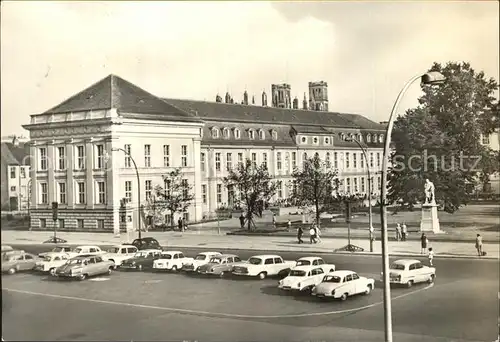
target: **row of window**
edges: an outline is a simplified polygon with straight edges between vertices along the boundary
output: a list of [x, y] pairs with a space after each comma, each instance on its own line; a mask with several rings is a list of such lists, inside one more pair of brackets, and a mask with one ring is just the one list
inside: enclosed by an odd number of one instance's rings
[[[266, 140], [266, 134], [264, 130], [260, 129], [256, 130], [256, 129], [251, 128], [246, 130], [247, 136], [249, 140], [255, 140], [256, 136], [261, 140]], [[235, 139], [241, 139], [241, 130], [238, 128], [229, 129], [231, 128], [224, 127], [222, 130], [222, 138], [227, 139], [231, 138], [231, 131]], [[211, 132], [213, 138], [217, 139], [221, 137], [221, 130], [217, 127], [212, 127]], [[276, 130], [271, 130], [270, 133], [273, 141], [278, 139], [278, 134]]]
[[[95, 154], [93, 169], [105, 169], [107, 157], [104, 149], [104, 145], [101, 144], [93, 145], [95, 149]], [[82, 170], [86, 168], [86, 151], [84, 145], [77, 145], [75, 148], [75, 163], [73, 167], [78, 170]], [[66, 146], [60, 146], [56, 148], [56, 161], [55, 170], [66, 170], [67, 166]], [[38, 169], [41, 171], [46, 171], [49, 167], [48, 163], [49, 161], [46, 147], [39, 147], [39, 156]], [[144, 144], [144, 163], [136, 166], [151, 167], [151, 144]], [[163, 167], [171, 167], [171, 150], [170, 145], [163, 145]], [[188, 145], [181, 145], [181, 167], [188, 167]], [[132, 167], [131, 148], [131, 144], [124, 145], [125, 155], [125, 167]], [[12, 168], [11, 170], [11, 178], [12, 176]]]
[[[28, 170], [27, 172], [28, 167], [21, 167], [19, 168], [20, 172], [20, 178], [24, 179], [28, 177], [27, 176]], [[14, 167], [10, 167], [10, 178], [13, 179], [17, 178], [17, 167], [13, 166]]]
[[[103, 219], [96, 219], [98, 220], [93, 220], [96, 224], [97, 229], [103, 230], [105, 226], [104, 221]], [[64, 219], [58, 219], [57, 222], [57, 228], [60, 229], [64, 229], [65, 227], [66, 220]], [[84, 219], [77, 219], [76, 222], [76, 228], [79, 229], [83, 230], [84, 228]], [[47, 219], [43, 218], [42, 218], [40, 219], [39, 220], [39, 225], [41, 229], [47, 228]]]
[[[297, 152], [276, 152], [276, 167], [278, 171], [283, 170], [283, 156], [285, 161], [284, 169], [289, 171], [290, 165], [293, 171], [297, 166]], [[345, 152], [344, 165], [347, 169], [360, 167], [365, 169], [365, 158], [363, 153]], [[325, 162], [335, 169], [339, 169], [339, 152], [333, 152], [333, 164], [331, 160], [331, 153], [327, 152], [325, 155]], [[376, 154], [376, 163], [377, 167], [381, 167], [381, 153], [379, 152], [375, 153], [371, 152], [369, 154], [369, 162], [371, 168], [375, 166], [374, 157]], [[215, 152], [215, 171], [221, 171], [221, 169], [223, 154], [219, 152]], [[226, 153], [225, 156], [226, 170], [233, 169], [233, 160], [232, 153]], [[202, 152], [200, 158], [201, 171], [203, 172], [207, 170], [206, 161], [207, 163], [206, 154]], [[262, 152], [261, 164], [267, 167], [268, 165], [268, 153]], [[257, 165], [257, 153], [251, 152], [250, 159], [255, 167]], [[241, 165], [244, 161], [243, 153], [237, 153], [237, 163]], [[304, 152], [302, 154], [302, 163], [308, 158], [308, 153]]]
[[[87, 200], [86, 183], [82, 181], [77, 181], [75, 184], [75, 200], [76, 204], [86, 204]], [[96, 181], [95, 194], [95, 198], [94, 203], [99, 204], [106, 204], [106, 185], [104, 181]], [[68, 199], [67, 190], [67, 182], [58, 182], [56, 189], [56, 200], [61, 204], [67, 204]], [[48, 204], [48, 182], [40, 182], [39, 185], [40, 192], [39, 193], [39, 204]]]

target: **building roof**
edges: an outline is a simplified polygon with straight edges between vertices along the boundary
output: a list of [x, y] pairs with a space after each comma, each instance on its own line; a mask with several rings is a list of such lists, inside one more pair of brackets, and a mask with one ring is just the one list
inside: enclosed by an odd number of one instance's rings
[[176, 119], [184, 121], [200, 121], [200, 120], [180, 109], [162, 100], [154, 95], [115, 75], [110, 75], [105, 78], [92, 85], [54, 107], [42, 114], [47, 114], [71, 112], [95, 110], [103, 110], [115, 108], [125, 117], [130, 116], [135, 118], [135, 114], [147, 114], [156, 116], [161, 115], [162, 119]]
[[29, 144], [20, 143], [16, 146], [15, 144], [8, 142], [1, 142], [1, 157], [3, 162], [8, 165], [30, 165], [30, 149]]
[[257, 106], [253, 105], [231, 104], [224, 103], [179, 99], [164, 98], [164, 101], [173, 105], [201, 119], [206, 120], [233, 122], [246, 122], [280, 124], [296, 125], [303, 128], [312, 126], [360, 129], [384, 129], [380, 125], [358, 114], [348, 114], [332, 112], [316, 111]]

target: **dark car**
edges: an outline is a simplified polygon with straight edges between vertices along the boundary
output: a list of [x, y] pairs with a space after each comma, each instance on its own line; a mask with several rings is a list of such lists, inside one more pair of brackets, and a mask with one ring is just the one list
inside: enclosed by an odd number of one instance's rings
[[138, 250], [154, 249], [158, 249], [161, 250], [162, 248], [157, 240], [151, 237], [146, 237], [139, 239], [135, 239], [130, 245], [136, 246]]
[[206, 275], [217, 275], [223, 278], [227, 274], [231, 273], [235, 263], [241, 262], [241, 259], [237, 255], [229, 254], [223, 254], [225, 255], [213, 256], [210, 260], [210, 262], [199, 267], [197, 271], [198, 273]]
[[158, 249], [150, 249], [146, 250], [141, 250], [136, 253], [133, 257], [122, 262], [118, 269], [132, 269], [141, 271], [147, 269], [152, 269], [153, 267], [154, 260], [158, 259], [161, 255], [162, 250]]

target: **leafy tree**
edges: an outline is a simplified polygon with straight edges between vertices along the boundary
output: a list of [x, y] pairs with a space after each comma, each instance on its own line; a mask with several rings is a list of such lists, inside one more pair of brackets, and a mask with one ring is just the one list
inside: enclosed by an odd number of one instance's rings
[[194, 198], [192, 191], [192, 187], [184, 177], [181, 168], [177, 168], [162, 176], [164, 183], [164, 187], [158, 185], [154, 188], [155, 198], [154, 202], [151, 203], [148, 208], [154, 218], [162, 220], [158, 216], [164, 216], [167, 211], [170, 216], [170, 220], [173, 228], [175, 227], [174, 216], [175, 212], [182, 213], [186, 212]]
[[334, 195], [338, 188], [339, 182], [337, 178], [337, 172], [331, 168], [330, 163], [322, 161], [317, 153], [314, 156], [305, 160], [302, 168], [296, 168], [292, 174], [293, 180], [291, 186], [291, 198], [300, 206], [306, 208], [314, 208], [316, 223], [320, 225], [320, 215], [328, 210], [332, 206], [335, 198]]
[[[444, 204], [446, 211], [452, 213], [469, 200], [472, 186], [477, 183], [477, 172], [474, 168], [480, 156], [490, 157], [480, 142], [481, 134], [490, 134], [498, 124], [498, 104], [493, 93], [499, 88], [497, 83], [493, 78], [487, 79], [483, 72], [477, 72], [467, 63], [449, 63], [444, 66], [436, 62], [428, 71], [440, 71], [446, 78], [445, 83], [439, 87], [426, 85], [422, 85], [423, 94], [419, 99], [419, 107], [409, 110], [395, 122], [392, 138], [394, 150], [392, 157], [393, 166], [389, 171], [388, 178], [389, 184], [388, 201], [410, 207], [424, 200], [423, 188], [426, 177], [435, 184], [436, 201]], [[491, 172], [485, 168], [484, 172]], [[483, 163], [488, 164], [486, 159]]]
[[234, 201], [246, 209], [247, 229], [252, 230], [253, 216], [258, 214], [259, 206], [259, 201], [268, 202], [272, 196], [276, 193], [277, 186], [277, 182], [272, 181], [266, 166], [262, 165], [255, 167], [250, 159], [246, 159], [245, 163], [239, 163], [235, 169], [228, 169], [229, 174], [223, 180], [226, 187], [232, 187], [237, 189], [240, 195], [235, 197]]

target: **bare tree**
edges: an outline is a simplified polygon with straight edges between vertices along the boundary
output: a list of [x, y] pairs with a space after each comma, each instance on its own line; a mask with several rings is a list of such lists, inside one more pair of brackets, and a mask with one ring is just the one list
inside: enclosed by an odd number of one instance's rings
[[187, 180], [183, 178], [183, 174], [181, 168], [177, 168], [163, 176], [164, 186], [157, 185], [154, 190], [155, 196], [155, 200], [149, 208], [154, 212], [153, 217], [163, 216], [167, 211], [170, 216], [170, 219], [173, 230], [175, 226], [174, 217], [175, 212], [184, 213], [189, 207], [194, 197], [192, 191], [192, 187]]
[[253, 223], [253, 216], [258, 214], [258, 205], [260, 201], [267, 202], [276, 193], [277, 183], [273, 181], [268, 171], [266, 166], [262, 165], [258, 166], [254, 165], [250, 159], [246, 159], [245, 163], [239, 163], [235, 169], [228, 170], [229, 174], [224, 180], [225, 187], [232, 187], [238, 189], [239, 195], [235, 197], [235, 202], [239, 202], [241, 206], [245, 208], [246, 212], [247, 226], [250, 231]]

